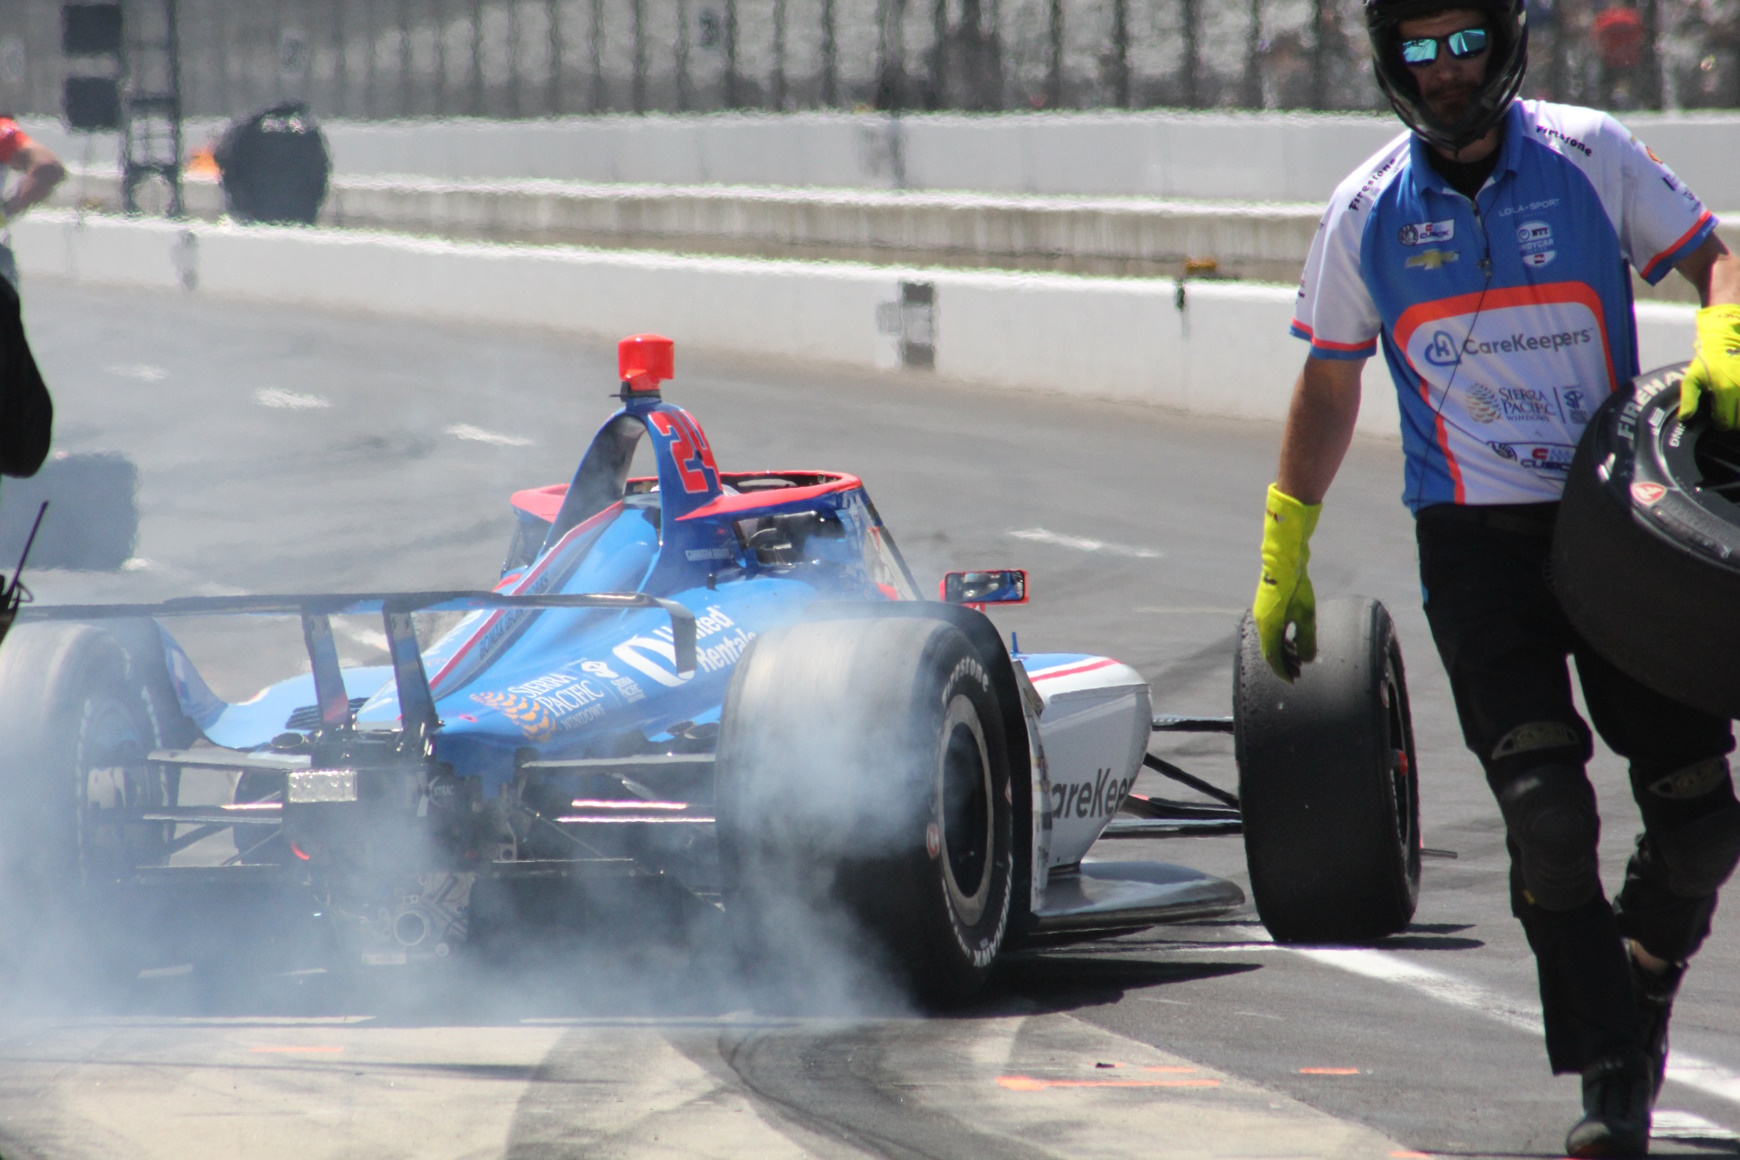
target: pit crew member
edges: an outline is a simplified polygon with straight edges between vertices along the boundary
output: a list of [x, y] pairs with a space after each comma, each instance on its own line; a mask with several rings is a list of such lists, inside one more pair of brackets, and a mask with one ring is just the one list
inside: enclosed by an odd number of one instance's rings
[[[49, 197], [66, 175], [65, 168], [54, 153], [28, 136], [11, 116], [0, 113], [0, 165], [22, 174], [11, 194], [0, 201], [0, 229], [27, 209]], [[0, 246], [0, 275], [16, 289], [18, 282], [16, 264], [8, 240]]]
[[[1263, 566], [1253, 611], [1267, 660], [1287, 680], [1315, 653], [1314, 598], [1306, 570], [1309, 538], [1355, 428], [1363, 363], [1381, 348], [1398, 391], [1405, 458], [1403, 500], [1415, 515], [1425, 611], [1449, 677], [1465, 741], [1481, 762], [1507, 827], [1512, 906], [1536, 955], [1549, 1060], [1555, 1073], [1581, 1073], [1584, 1109], [1565, 1145], [1572, 1156], [1630, 1156], [1646, 1152], [1651, 1109], [1664, 1074], [1668, 1012], [1687, 963], [1707, 934], [1718, 891], [1740, 859], [1740, 816], [1725, 755], [1734, 748], [1730, 723], [1668, 700], [1618, 672], [1573, 632], [1547, 584], [1544, 568], [1568, 462], [1594, 407], [1638, 371], [1628, 266], [1652, 284], [1676, 269], [1699, 290], [1696, 358], [1682, 388], [1683, 414], [1705, 405], [1725, 428], [1740, 420], [1740, 264], [1714, 235], [1715, 218], [1660, 160], [1613, 119], [1595, 110], [1516, 99], [1527, 63], [1524, 0], [1364, 0], [1377, 78], [1408, 130], [1359, 168], [1335, 191], [1306, 263], [1292, 329], [1312, 345], [1295, 389], [1264, 521]], [[1617, 898], [1609, 903], [1598, 876], [1598, 805], [1583, 766], [1592, 754], [1592, 731], [1574, 708], [1565, 659], [1573, 655], [1595, 731], [1628, 765], [1644, 827]]]

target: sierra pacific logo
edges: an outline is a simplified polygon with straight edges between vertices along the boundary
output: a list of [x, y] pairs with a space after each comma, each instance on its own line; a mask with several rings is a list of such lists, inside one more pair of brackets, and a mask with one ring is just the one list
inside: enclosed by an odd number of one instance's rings
[[1449, 334], [1443, 331], [1436, 331], [1424, 352], [1424, 357], [1427, 362], [1435, 366], [1442, 367], [1452, 366], [1459, 362], [1460, 358], [1455, 341]]
[[1467, 389], [1466, 409], [1470, 417], [1480, 424], [1491, 424], [1499, 419], [1502, 409], [1501, 401], [1491, 389], [1482, 384], [1475, 384]]
[[528, 739], [541, 742], [549, 740], [554, 732], [554, 724], [548, 711], [535, 700], [510, 693], [488, 692], [472, 694], [471, 700], [495, 710], [519, 726]]

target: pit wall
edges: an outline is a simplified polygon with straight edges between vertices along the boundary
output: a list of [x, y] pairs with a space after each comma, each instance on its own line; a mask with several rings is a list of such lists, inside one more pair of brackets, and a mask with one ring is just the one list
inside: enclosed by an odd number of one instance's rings
[[[69, 211], [38, 211], [12, 225], [13, 243], [24, 279], [45, 278], [477, 324], [548, 328], [606, 341], [649, 329], [674, 337], [680, 348], [783, 358], [984, 385], [1143, 402], [1201, 415], [1277, 421], [1283, 417], [1306, 347], [1287, 333], [1294, 293], [1292, 287], [1226, 282], [1171, 281], [880, 267], [859, 264], [708, 258], [550, 246], [529, 247], [452, 242], [358, 231], [178, 224], [159, 219], [79, 218]], [[1693, 333], [1690, 307], [1646, 303], [1639, 307], [1644, 367], [1687, 358]], [[1369, 361], [1359, 430], [1379, 437], [1397, 435], [1396, 399], [1381, 359]]]
[[[1338, 182], [1402, 129], [1393, 115], [1135, 112], [983, 114], [796, 114], [622, 115], [519, 121], [463, 119], [325, 123], [336, 174], [354, 177], [395, 174], [451, 179], [537, 178], [605, 182], [950, 190], [1051, 195], [1140, 196], [1246, 201], [1323, 202]], [[1627, 114], [1623, 119], [1713, 207], [1740, 205], [1740, 115]], [[113, 136], [67, 135], [57, 124], [26, 119], [25, 127], [68, 160], [105, 164], [117, 154]], [[189, 122], [183, 135], [190, 149], [221, 132], [220, 122]]]

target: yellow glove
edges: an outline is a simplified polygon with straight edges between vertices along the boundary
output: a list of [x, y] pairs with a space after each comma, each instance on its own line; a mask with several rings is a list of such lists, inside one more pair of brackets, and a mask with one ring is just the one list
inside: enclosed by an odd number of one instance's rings
[[[1252, 607], [1264, 658], [1277, 675], [1290, 683], [1297, 676], [1300, 665], [1315, 659], [1315, 596], [1306, 569], [1309, 558], [1308, 541], [1321, 514], [1321, 504], [1307, 505], [1285, 494], [1272, 484], [1268, 487], [1262, 546], [1263, 569]], [[1295, 625], [1295, 639], [1289, 644], [1284, 635], [1289, 624]]]
[[1696, 357], [1688, 368], [1681, 386], [1679, 418], [1684, 422], [1696, 413], [1703, 395], [1709, 394], [1710, 416], [1716, 427], [1727, 429], [1740, 428], [1740, 305], [1717, 305], [1700, 309], [1696, 316]]

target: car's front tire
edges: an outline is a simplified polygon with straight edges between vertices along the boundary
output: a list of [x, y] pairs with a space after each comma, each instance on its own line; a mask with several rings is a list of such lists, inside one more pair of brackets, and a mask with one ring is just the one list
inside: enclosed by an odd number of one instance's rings
[[740, 947], [754, 959], [791, 958], [793, 921], [816, 924], [802, 938], [862, 934], [923, 998], [940, 1002], [969, 995], [982, 985], [1007, 936], [1014, 879], [1012, 786], [1004, 725], [990, 675], [965, 635], [945, 623], [918, 616], [809, 621], [768, 633], [740, 661], [725, 700], [718, 753], [718, 811], [727, 908]]

